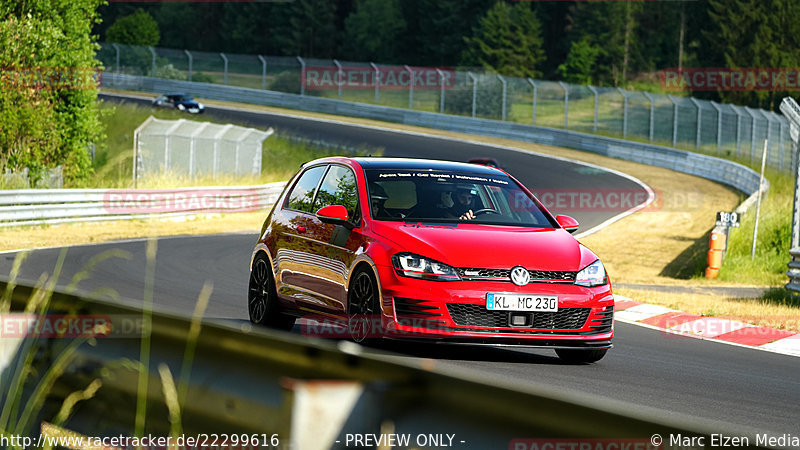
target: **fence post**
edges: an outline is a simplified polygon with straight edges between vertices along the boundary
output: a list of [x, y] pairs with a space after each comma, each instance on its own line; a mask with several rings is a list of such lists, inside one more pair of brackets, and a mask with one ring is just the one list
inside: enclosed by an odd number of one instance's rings
[[507, 82], [502, 76], [498, 74], [497, 77], [500, 81], [502, 85], [502, 109], [501, 113], [502, 121], [506, 121], [507, 113], [506, 115], [507, 99]]
[[649, 141], [653, 143], [654, 137], [654, 99], [648, 92], [643, 92], [643, 95], [648, 99], [650, 103], [649, 118]]
[[192, 82], [193, 64], [193, 57], [191, 53], [188, 50], [184, 49], [184, 53], [185, 53], [188, 59], [188, 81]]
[[569, 98], [569, 94], [568, 85], [563, 82], [559, 82], [560, 86], [564, 89], [564, 130], [568, 129], [568, 118]]
[[436, 70], [440, 77], [440, 113], [444, 114], [445, 98], [444, 79], [444, 75], [442, 71], [438, 68], [436, 68]]
[[[759, 108], [758, 110], [761, 115], [763, 116], [767, 123], [767, 128], [765, 140], [767, 143], [772, 142], [771, 137], [771, 125], [772, 121], [769, 115], [763, 110]], [[764, 151], [768, 151], [768, 149]]]
[[755, 147], [756, 143], [755, 138], [756, 122], [756, 118], [750, 109], [750, 108], [745, 106], [744, 108], [745, 110], [751, 118], [751, 145], [750, 158], [750, 162], [752, 165], [755, 152]]
[[372, 62], [369, 62], [370, 66], [374, 69], [375, 73], [374, 78], [374, 94], [375, 98], [374, 99], [374, 103], [377, 105], [379, 102], [379, 95], [380, 71], [377, 65]]
[[702, 109], [698, 101], [694, 97], [689, 97], [689, 100], [694, 104], [697, 109], [696, 126], [696, 149], [699, 149], [701, 144], [701, 139], [702, 117]]
[[736, 127], [736, 153], [737, 157], [740, 156], [741, 150], [741, 140], [742, 116], [741, 112], [735, 107], [731, 105], [731, 108], [737, 116]]
[[677, 148], [677, 140], [678, 118], [679, 110], [678, 101], [669, 93], [667, 96], [673, 104], [673, 129], [672, 146]]
[[340, 101], [342, 99], [343, 79], [343, 70], [341, 65], [338, 60], [334, 59], [333, 61], [337, 68], [337, 97]]
[[223, 80], [223, 84], [226, 85], [228, 84], [228, 59], [224, 53], [220, 53], [221, 58], [223, 59], [224, 65]]
[[721, 155], [722, 135], [722, 110], [720, 106], [715, 103], [716, 102], [711, 101], [710, 103], [712, 107], [716, 110], [717, 114], [717, 155]]
[[305, 74], [306, 64], [304, 60], [299, 56], [296, 57], [301, 66], [301, 77], [300, 95], [304, 97], [305, 91]]
[[120, 72], [120, 49], [118, 45], [119, 44], [113, 43], [111, 44], [114, 49], [115, 49], [116, 55], [115, 70], [118, 75]]
[[468, 76], [472, 79], [472, 95], [472, 117], [474, 118], [476, 117], [477, 95], [477, 77], [471, 72], [467, 72]]
[[623, 137], [627, 137], [628, 113], [628, 97], [625, 91], [621, 88], [617, 88], [620, 93], [623, 97]]
[[152, 46], [148, 46], [148, 48], [150, 52], [152, 57], [151, 64], [151, 77], [155, 78], [156, 76], [156, 53], [153, 47]]
[[533, 88], [533, 103], [531, 107], [531, 125], [536, 125], [536, 101], [538, 100], [537, 96], [538, 92], [538, 89], [536, 85], [536, 81], [532, 78], [528, 77], [528, 83], [530, 83]]
[[262, 65], [262, 90], [266, 90], [267, 88], [266, 81], [267, 63], [265, 58], [261, 55], [257, 55]]
[[403, 67], [408, 71], [410, 75], [409, 90], [409, 109], [413, 111], [413, 100], [415, 80], [414, 77], [414, 71], [407, 64]]
[[782, 171], [783, 169], [785, 141], [785, 134], [784, 117], [776, 115], [779, 126], [779, 170]]
[[593, 127], [593, 132], [597, 133], [598, 127], [598, 117], [599, 95], [597, 89], [593, 86], [587, 84], [587, 88], [593, 93], [594, 97], [594, 104]]

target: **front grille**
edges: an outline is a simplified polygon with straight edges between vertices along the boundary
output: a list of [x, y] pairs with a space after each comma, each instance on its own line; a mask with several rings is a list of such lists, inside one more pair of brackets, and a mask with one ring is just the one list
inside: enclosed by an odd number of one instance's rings
[[595, 312], [592, 316], [589, 325], [592, 330], [597, 333], [604, 333], [612, 331], [613, 315], [614, 306], [608, 306], [605, 311]]
[[[509, 326], [509, 311], [487, 311], [483, 305], [448, 303], [447, 308], [452, 319], [457, 325], [471, 327], [502, 328], [510, 328], [514, 331], [518, 330]], [[553, 330], [573, 330], [582, 328], [589, 316], [590, 308], [563, 308], [556, 312], [533, 312], [533, 325], [528, 329]]]
[[428, 303], [427, 301], [400, 297], [394, 297], [394, 304], [396, 319], [399, 323], [405, 326], [409, 326], [427, 328], [440, 328], [444, 324], [443, 315], [439, 307]]
[[[463, 280], [474, 281], [505, 281], [510, 282], [510, 269], [463, 268], [457, 268], [458, 273]], [[556, 271], [534, 270], [528, 269], [532, 283], [574, 283], [577, 272], [567, 271]]]

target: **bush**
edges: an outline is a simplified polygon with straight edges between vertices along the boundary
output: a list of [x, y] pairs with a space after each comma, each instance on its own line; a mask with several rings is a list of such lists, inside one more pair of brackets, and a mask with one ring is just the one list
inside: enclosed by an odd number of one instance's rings
[[268, 85], [269, 90], [295, 94], [300, 94], [301, 86], [300, 73], [293, 71], [284, 71], [275, 76]]
[[[502, 88], [490, 89], [480, 89], [480, 83], [476, 95], [476, 113], [478, 117], [497, 119], [502, 118]], [[454, 89], [445, 93], [445, 111], [450, 114], [471, 116], [472, 112], [473, 96], [473, 90], [471, 85], [462, 89]]]

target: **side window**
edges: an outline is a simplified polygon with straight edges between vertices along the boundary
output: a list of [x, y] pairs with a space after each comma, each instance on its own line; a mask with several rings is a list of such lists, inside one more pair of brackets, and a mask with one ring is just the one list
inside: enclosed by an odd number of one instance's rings
[[303, 174], [292, 189], [288, 197], [286, 204], [286, 208], [296, 210], [313, 213], [312, 207], [313, 203], [315, 190], [325, 170], [326, 166], [318, 166], [309, 169]]
[[313, 210], [316, 211], [323, 207], [333, 205], [342, 205], [348, 210], [348, 215], [351, 219], [355, 218], [358, 199], [356, 178], [353, 172], [347, 167], [336, 165], [331, 165], [320, 186], [314, 206]]

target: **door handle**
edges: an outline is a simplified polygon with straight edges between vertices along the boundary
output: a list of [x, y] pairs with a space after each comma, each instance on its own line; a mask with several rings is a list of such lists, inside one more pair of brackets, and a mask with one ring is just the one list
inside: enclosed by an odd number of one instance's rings
[[302, 226], [299, 226], [295, 229], [300, 233], [305, 233], [306, 231], [306, 227]]

